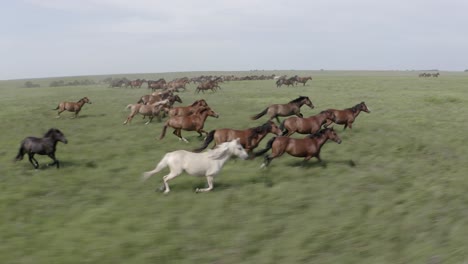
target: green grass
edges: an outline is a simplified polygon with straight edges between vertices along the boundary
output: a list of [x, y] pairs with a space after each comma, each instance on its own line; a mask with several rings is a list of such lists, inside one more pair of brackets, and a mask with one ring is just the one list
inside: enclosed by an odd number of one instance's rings
[[[169, 129], [165, 139], [158, 141], [163, 123], [154, 122], [146, 126], [139, 115], [127, 126], [121, 125], [128, 114], [124, 107], [146, 93], [146, 89], [109, 88], [105, 85], [49, 88], [50, 79], [34, 79], [42, 88], [19, 88], [26, 80], [0, 82], [1, 124], [0, 163], [0, 258], [2, 263], [390, 263], [462, 263], [468, 260], [468, 195], [468, 173], [466, 140], [468, 103], [468, 74], [443, 72], [438, 79], [418, 78], [416, 72], [315, 72], [297, 71], [284, 74], [312, 75], [314, 79], [304, 87], [277, 89], [273, 81], [245, 81], [225, 83], [218, 93], [194, 94], [194, 85], [180, 95], [185, 106], [202, 97], [221, 115], [219, 119], [209, 118], [205, 125], [206, 130], [224, 127], [242, 129], [259, 125], [267, 119], [249, 120], [250, 116], [261, 111], [269, 104], [286, 102], [300, 95], [310, 96], [316, 109], [302, 108], [305, 117], [328, 108], [348, 108], [364, 100], [373, 113], [361, 113], [350, 131], [336, 127], [343, 144], [327, 143], [322, 150], [323, 166], [312, 160], [302, 167], [300, 159], [286, 155], [273, 160], [269, 168], [261, 171], [262, 159], [229, 161], [215, 180], [215, 188], [211, 193], [195, 194], [193, 189], [205, 186], [205, 179], [181, 175], [170, 182], [171, 192], [168, 196], [154, 190], [161, 185], [162, 172], [142, 183], [140, 179], [142, 172], [152, 169], [167, 151], [196, 148], [202, 143], [195, 132], [181, 132], [191, 143], [180, 142]], [[70, 141], [67, 145], [59, 143], [57, 153], [63, 167], [59, 169], [45, 167], [48, 157], [38, 156], [41, 169], [35, 171], [27, 159], [13, 163], [21, 140], [29, 135], [40, 136], [50, 127], [60, 128]], [[79, 118], [71, 120], [72, 113], [63, 113], [59, 120], [54, 109], [61, 100], [75, 101], [84, 96], [89, 97], [94, 104], [84, 106]], [[195, 76], [208, 73], [128, 74], [149, 79]], [[235, 72], [234, 74], [272, 74], [268, 72]], [[105, 79], [101, 75], [86, 78]], [[271, 135], [261, 143], [262, 148]]]

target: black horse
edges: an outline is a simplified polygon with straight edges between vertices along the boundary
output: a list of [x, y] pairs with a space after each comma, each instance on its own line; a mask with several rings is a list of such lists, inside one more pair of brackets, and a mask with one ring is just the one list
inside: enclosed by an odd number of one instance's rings
[[28, 137], [23, 140], [21, 144], [20, 148], [15, 160], [17, 161], [22, 160], [24, 155], [28, 153], [29, 160], [36, 170], [39, 166], [38, 161], [34, 157], [35, 154], [44, 155], [48, 155], [54, 162], [48, 165], [50, 166], [55, 165], [59, 169], [59, 160], [56, 159], [55, 154], [57, 142], [60, 141], [66, 144], [68, 142], [63, 133], [59, 130], [55, 128], [51, 128], [44, 136], [43, 138], [32, 137]]

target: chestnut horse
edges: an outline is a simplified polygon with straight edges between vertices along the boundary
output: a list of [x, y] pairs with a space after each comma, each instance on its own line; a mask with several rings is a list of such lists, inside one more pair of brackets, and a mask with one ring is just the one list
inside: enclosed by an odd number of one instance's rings
[[266, 148], [255, 153], [254, 156], [259, 156], [265, 153], [270, 149], [272, 149], [271, 155], [265, 155], [264, 162], [261, 166], [262, 168], [268, 166], [272, 159], [282, 156], [285, 152], [292, 156], [299, 157], [304, 157], [304, 162], [309, 161], [312, 157], [316, 157], [321, 163], [320, 153], [321, 147], [326, 143], [329, 138], [339, 144], [341, 143], [341, 140], [333, 129], [334, 128], [326, 128], [321, 130], [315, 134], [311, 134], [302, 139], [299, 139], [282, 136], [278, 137], [275, 137], [268, 141]]
[[84, 97], [79, 100], [80, 101], [74, 102], [65, 102], [67, 101], [62, 102], [54, 109], [52, 110], [57, 110], [58, 108], [58, 113], [57, 118], [60, 118], [60, 113], [61, 113], [66, 110], [72, 112], [76, 113], [75, 114], [74, 118], [75, 118], [79, 115], [78, 114], [85, 103], [87, 103], [91, 104], [91, 101], [86, 97]]
[[246, 129], [247, 130], [222, 129], [218, 129], [210, 131], [207, 136], [203, 144], [200, 148], [194, 150], [195, 152], [199, 152], [207, 148], [210, 143], [215, 140], [213, 148], [221, 143], [230, 141], [234, 139], [239, 138], [242, 146], [250, 155], [253, 149], [257, 147], [259, 143], [268, 133], [272, 133], [276, 135], [281, 135], [281, 131], [273, 121], [269, 121], [264, 124], [260, 126]]
[[308, 106], [312, 109], [315, 107], [307, 96], [301, 96], [285, 104], [275, 104], [271, 105], [264, 110], [260, 113], [250, 118], [253, 120], [255, 120], [268, 113], [270, 122], [274, 117], [280, 124], [279, 116], [286, 116], [295, 115], [300, 117], [304, 116], [300, 113], [300, 109], [304, 104]]
[[[364, 101], [352, 107], [343, 110], [329, 109], [326, 111], [332, 111], [335, 115], [335, 119], [333, 122], [340, 125], [344, 123], [344, 129], [345, 129], [349, 126], [350, 129], [352, 129], [352, 125], [355, 120], [361, 111], [363, 111], [367, 113], [370, 113], [370, 111], [366, 105]], [[332, 122], [331, 120], [328, 120], [326, 124], [325, 123], [325, 127], [329, 126]]]
[[131, 104], [127, 105], [126, 109], [131, 108], [131, 112], [124, 123], [123, 122], [124, 125], [130, 122], [136, 114], [140, 114], [144, 116], [148, 116], [151, 118], [144, 124], [149, 124], [155, 116], [157, 116], [159, 121], [161, 120], [160, 113], [162, 109], [163, 111], [164, 106], [162, 106], [166, 104], [170, 101], [167, 99], [160, 101], [153, 104], [143, 105], [145, 104]]
[[202, 132], [208, 134], [203, 128], [204, 127], [204, 123], [208, 116], [217, 118], [220, 116], [209, 107], [200, 107], [194, 114], [187, 116], [174, 116], [167, 120], [164, 126], [161, 134], [160, 139], [164, 138], [166, 131], [168, 126], [174, 128], [173, 134], [177, 136], [181, 140], [188, 142], [188, 140], [181, 136], [181, 130], [192, 131], [197, 131], [199, 134], [199, 136], [202, 136]]
[[194, 113], [201, 107], [208, 107], [208, 106], [207, 102], [203, 99], [199, 99], [201, 100], [196, 100], [192, 105], [183, 107], [175, 107], [171, 109], [170, 108], [169, 115], [170, 117], [179, 116], [186, 116], [190, 115]]
[[323, 111], [316, 115], [305, 118], [295, 117], [290, 117], [286, 119], [281, 123], [280, 128], [283, 132], [283, 136], [290, 136], [295, 133], [306, 134], [313, 134], [317, 132], [321, 129], [322, 125], [326, 123], [328, 119], [329, 120], [334, 121], [336, 117], [332, 111]]

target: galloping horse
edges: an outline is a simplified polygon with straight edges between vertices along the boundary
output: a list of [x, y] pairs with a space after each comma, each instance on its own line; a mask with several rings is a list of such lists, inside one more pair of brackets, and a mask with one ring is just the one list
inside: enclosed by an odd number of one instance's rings
[[201, 107], [208, 107], [208, 106], [207, 102], [203, 99], [198, 99], [200, 100], [197, 100], [189, 106], [181, 107], [175, 107], [171, 109], [170, 108], [169, 115], [170, 117], [179, 116], [186, 116], [190, 115], [194, 113]]
[[166, 131], [168, 126], [174, 128], [173, 134], [177, 136], [181, 140], [187, 142], [189, 141], [181, 136], [181, 130], [192, 131], [197, 131], [199, 134], [199, 136], [202, 136], [202, 132], [208, 134], [203, 128], [204, 127], [204, 123], [208, 116], [217, 118], [220, 116], [209, 107], [200, 107], [194, 114], [187, 116], [174, 116], [167, 120], [164, 126], [161, 134], [160, 139], [164, 138]]
[[166, 154], [158, 164], [154, 170], [143, 173], [143, 181], [147, 179], [156, 173], [169, 166], [170, 170], [169, 174], [163, 177], [164, 184], [161, 188], [166, 194], [170, 192], [168, 181], [179, 175], [184, 171], [191, 175], [198, 176], [205, 176], [208, 184], [208, 188], [196, 189], [196, 192], [207, 192], [213, 190], [213, 178], [218, 175], [224, 164], [233, 155], [237, 156], [243, 159], [247, 159], [248, 155], [239, 142], [239, 138], [228, 142], [223, 143], [216, 148], [216, 149], [201, 153], [195, 153], [184, 150], [178, 150]]
[[296, 82], [300, 83], [304, 83], [303, 84], [304, 87], [305, 85], [308, 80], [312, 80], [312, 77], [308, 76], [310, 77], [296, 77]]
[[266, 148], [255, 153], [254, 156], [259, 156], [265, 153], [270, 149], [272, 149], [271, 155], [265, 155], [264, 162], [261, 166], [262, 168], [268, 166], [272, 159], [282, 156], [285, 152], [292, 156], [299, 157], [304, 157], [304, 162], [309, 160], [313, 157], [316, 157], [321, 163], [320, 153], [321, 147], [326, 143], [329, 138], [339, 144], [341, 143], [341, 140], [333, 129], [334, 128], [325, 128], [314, 134], [309, 135], [302, 139], [297, 139], [283, 136], [275, 137], [268, 141]]
[[38, 161], [34, 157], [35, 154], [43, 155], [47, 155], [55, 162], [48, 164], [49, 166], [56, 165], [57, 168], [59, 168], [59, 160], [55, 158], [56, 145], [58, 141], [60, 141], [66, 144], [68, 142], [64, 135], [59, 129], [51, 128], [44, 136], [43, 138], [32, 137], [28, 137], [23, 140], [20, 147], [19, 151], [15, 159], [17, 161], [22, 160], [24, 155], [28, 153], [29, 160], [36, 170], [39, 166]]
[[130, 122], [136, 114], [140, 114], [144, 116], [148, 116], [151, 118], [144, 124], [149, 124], [155, 116], [157, 116], [160, 122], [161, 118], [159, 114], [160, 114], [161, 110], [163, 110], [163, 105], [167, 104], [170, 101], [167, 99], [160, 101], [153, 104], [144, 105], [142, 104], [131, 104], [127, 105], [126, 109], [131, 108], [131, 112], [124, 123], [123, 122], [124, 125]]
[[54, 109], [52, 110], [57, 110], [58, 108], [58, 113], [57, 118], [59, 118], [61, 113], [66, 110], [72, 112], [76, 113], [75, 114], [74, 118], [75, 118], [79, 115], [78, 114], [85, 103], [87, 103], [91, 104], [91, 101], [86, 97], [84, 97], [79, 100], [80, 101], [74, 102], [62, 102]]
[[[344, 129], [345, 129], [349, 126], [350, 129], [352, 129], [352, 125], [355, 120], [361, 111], [363, 111], [370, 114], [370, 110], [369, 110], [364, 102], [362, 102], [352, 107], [343, 110], [329, 109], [325, 111], [331, 111], [333, 112], [335, 116], [335, 120], [333, 122], [340, 125], [344, 123]], [[326, 124], [324, 125], [325, 127], [329, 126], [332, 122], [331, 120], [328, 120]]]
[[221, 143], [230, 141], [238, 137], [242, 146], [246, 151], [250, 154], [254, 148], [256, 148], [260, 142], [268, 133], [272, 133], [277, 135], [281, 135], [281, 131], [273, 121], [269, 121], [264, 124], [260, 126], [251, 128], [245, 130], [223, 129], [218, 129], [210, 131], [202, 146], [199, 148], [194, 150], [195, 152], [199, 152], [203, 150], [215, 139], [215, 144], [213, 148]]
[[142, 80], [138, 79], [130, 82], [130, 87], [133, 88], [141, 88], [142, 84], [146, 82], [148, 82], [144, 79]]
[[213, 92], [215, 92], [217, 88], [221, 89], [221, 88], [218, 83], [218, 78], [215, 80], [210, 80], [206, 82], [202, 83], [198, 85], [195, 92], [198, 93], [201, 91], [204, 93], [206, 90], [210, 90]]
[[306, 134], [313, 134], [317, 132], [321, 129], [322, 125], [326, 123], [328, 119], [329, 120], [335, 120], [335, 114], [331, 111], [323, 111], [316, 115], [305, 118], [295, 117], [297, 116], [287, 118], [281, 123], [280, 128], [283, 132], [283, 136], [290, 136], [295, 133]]
[[260, 113], [250, 118], [253, 120], [255, 120], [268, 113], [270, 122], [274, 117], [280, 124], [279, 116], [286, 116], [295, 115], [300, 117], [304, 116], [300, 113], [300, 109], [304, 104], [308, 106], [312, 109], [315, 107], [307, 96], [301, 96], [285, 104], [275, 104], [271, 105], [264, 110]]

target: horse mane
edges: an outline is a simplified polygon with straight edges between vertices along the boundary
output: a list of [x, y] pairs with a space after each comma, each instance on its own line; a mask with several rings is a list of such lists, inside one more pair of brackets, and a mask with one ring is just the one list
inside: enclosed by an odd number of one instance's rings
[[228, 151], [228, 144], [231, 142], [225, 142], [215, 147], [217, 148], [208, 151], [208, 154], [211, 159], [218, 160], [223, 158], [227, 155]]
[[201, 100], [197, 100], [193, 103], [192, 104], [191, 106], [194, 106], [198, 104]]
[[54, 128], [50, 128], [44, 135], [44, 137], [49, 137], [57, 133], [62, 134], [62, 132], [58, 129]]
[[322, 136], [322, 134], [323, 136], [325, 132], [329, 130], [332, 130], [332, 128], [326, 128], [322, 129], [313, 134], [310, 134], [305, 137], [310, 138], [318, 138]]
[[362, 103], [357, 104], [349, 109], [352, 110], [353, 114], [354, 113], [358, 111], [360, 107], [364, 102], [360, 102]]
[[306, 96], [299, 96], [299, 97], [289, 102], [290, 103], [296, 103], [302, 101], [304, 99], [309, 98]]

